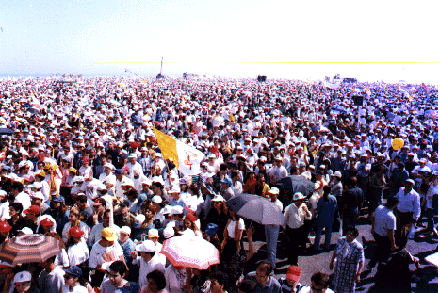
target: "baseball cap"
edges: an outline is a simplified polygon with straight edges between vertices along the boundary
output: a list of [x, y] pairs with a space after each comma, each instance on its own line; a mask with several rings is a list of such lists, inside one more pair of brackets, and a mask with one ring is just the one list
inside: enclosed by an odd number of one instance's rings
[[23, 213], [27, 215], [28, 214], [32, 214], [36, 215], [40, 214], [40, 207], [36, 205], [31, 205], [28, 209], [24, 210], [24, 212]]
[[140, 252], [155, 252], [156, 250], [155, 243], [151, 240], [146, 240], [142, 242], [142, 244], [136, 246], [136, 250]]
[[101, 237], [103, 237], [108, 241], [115, 241], [119, 238], [118, 237], [115, 232], [113, 228], [107, 227], [109, 228], [104, 228], [101, 233]]
[[149, 230], [148, 233], [148, 238], [157, 237], [159, 237], [158, 230], [153, 228]]
[[279, 188], [275, 187], [272, 187], [268, 192], [268, 193], [275, 194], [279, 194]]
[[50, 219], [46, 217], [40, 220], [40, 224], [43, 226], [49, 227], [54, 225], [56, 223]]
[[121, 226], [121, 231], [119, 232], [124, 233], [125, 233], [129, 235], [131, 235], [131, 228], [128, 226], [123, 226], [122, 228]]
[[206, 226], [205, 233], [212, 236], [216, 235], [219, 229], [218, 225], [214, 223], [208, 223]]
[[179, 205], [176, 205], [172, 207], [171, 211], [171, 215], [176, 215], [183, 214], [183, 207]]
[[55, 196], [52, 201], [55, 202], [65, 203], [65, 201], [64, 197], [60, 196]]
[[339, 178], [343, 177], [342, 176], [342, 175], [340, 171], [335, 171], [334, 174], [331, 175]]
[[212, 202], [225, 202], [224, 198], [222, 196], [218, 194], [217, 193], [211, 201]]
[[33, 235], [33, 233], [32, 229], [29, 228], [29, 227], [25, 227], [22, 229], [17, 231], [17, 232], [21, 232], [25, 235]]
[[162, 199], [160, 196], [157, 195], [153, 197], [152, 200], [153, 203], [158, 203], [158, 204], [162, 203], [163, 200]]
[[14, 276], [13, 282], [14, 284], [17, 283], [27, 282], [31, 281], [32, 277], [31, 273], [28, 271], [22, 271], [18, 273]]
[[70, 227], [69, 232], [70, 236], [75, 237], [80, 237], [84, 235], [86, 233], [82, 231], [81, 231], [79, 227], [77, 226], [75, 226], [71, 228]]
[[0, 224], [0, 232], [9, 232], [12, 228], [7, 221], [1, 221]]
[[105, 199], [101, 198], [99, 198], [95, 200], [93, 204], [93, 206], [106, 205], [106, 203]]
[[301, 277], [301, 268], [300, 268], [296, 266], [289, 266], [287, 269], [286, 278], [290, 280], [295, 282], [295, 283], [299, 281]]
[[79, 278], [80, 277], [82, 276], [82, 271], [79, 267], [73, 266], [72, 267], [66, 268], [64, 268], [65, 273], [72, 275]]

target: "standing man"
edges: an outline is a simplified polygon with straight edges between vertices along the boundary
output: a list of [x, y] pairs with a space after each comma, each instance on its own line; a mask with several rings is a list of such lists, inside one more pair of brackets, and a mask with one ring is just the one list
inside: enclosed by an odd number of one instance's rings
[[346, 231], [348, 227], [355, 227], [357, 219], [358, 219], [359, 211], [362, 206], [363, 202], [363, 192], [361, 188], [357, 187], [357, 181], [356, 177], [351, 177], [348, 181], [347, 186], [348, 190], [343, 193], [342, 199], [343, 213], [342, 212], [343, 220], [343, 230], [345, 235]]
[[[276, 254], [278, 238], [279, 230], [280, 226], [273, 224], [268, 224], [264, 226], [268, 253], [268, 259], [274, 269], [276, 266]], [[283, 211], [283, 205], [280, 200], [278, 200], [279, 193], [279, 189], [273, 186], [268, 193], [270, 202], [281, 214]]]
[[394, 232], [396, 229], [396, 218], [392, 211], [398, 206], [399, 201], [396, 197], [392, 197], [387, 200], [385, 206], [381, 205], [377, 207], [372, 216], [372, 225], [371, 232], [377, 244], [376, 250], [373, 256], [367, 266], [365, 270], [370, 270], [380, 261], [380, 265], [386, 263], [391, 252], [397, 249], [395, 242]]
[[415, 182], [413, 179], [407, 179], [404, 186], [399, 191], [396, 197], [399, 201], [397, 208], [397, 237], [396, 241], [399, 248], [404, 248], [407, 242], [409, 233], [412, 227], [417, 220], [421, 216], [420, 198], [418, 193], [413, 189]]
[[311, 219], [312, 215], [307, 206], [303, 201], [306, 197], [299, 192], [298, 192], [293, 195], [292, 203], [286, 207], [285, 214], [285, 225], [284, 225], [288, 239], [289, 245], [289, 257], [288, 255], [289, 264], [292, 265], [298, 266], [298, 258], [300, 246], [301, 242], [304, 237], [304, 219]]

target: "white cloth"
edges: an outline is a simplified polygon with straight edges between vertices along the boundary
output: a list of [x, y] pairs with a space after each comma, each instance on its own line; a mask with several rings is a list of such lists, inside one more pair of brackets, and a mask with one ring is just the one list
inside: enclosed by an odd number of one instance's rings
[[158, 270], [164, 273], [165, 273], [166, 258], [156, 253], [151, 260], [147, 263], [142, 257], [138, 257], [137, 259], [133, 260], [133, 264], [139, 266], [139, 272], [138, 283], [140, 288], [148, 284], [147, 275], [151, 272], [155, 270]]
[[89, 249], [85, 241], [81, 241], [75, 244], [74, 244], [68, 248], [68, 253], [70, 264], [70, 266], [78, 266], [78, 265], [83, 263], [89, 259]]

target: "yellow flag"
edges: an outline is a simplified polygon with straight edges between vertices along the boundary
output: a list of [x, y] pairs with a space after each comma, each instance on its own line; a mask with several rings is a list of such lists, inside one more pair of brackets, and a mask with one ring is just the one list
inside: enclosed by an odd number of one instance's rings
[[176, 145], [177, 143], [176, 139], [173, 138], [165, 134], [164, 133], [153, 128], [156, 137], [157, 143], [160, 149], [164, 159], [167, 159], [172, 158], [173, 161], [177, 168], [179, 168], [178, 154]]
[[233, 115], [234, 114], [230, 114], [229, 119], [231, 122], [235, 122], [235, 119]]
[[147, 82], [144, 80], [143, 79], [141, 83], [144, 84]]
[[400, 83], [398, 83], [397, 86], [398, 90], [400, 90]]

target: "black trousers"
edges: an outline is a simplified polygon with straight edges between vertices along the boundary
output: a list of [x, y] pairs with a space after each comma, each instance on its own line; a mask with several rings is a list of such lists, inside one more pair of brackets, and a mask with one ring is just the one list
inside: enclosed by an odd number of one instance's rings
[[391, 252], [391, 242], [388, 236], [381, 236], [376, 233], [373, 234], [375, 235], [373, 235], [377, 245], [377, 247], [372, 258], [371, 259], [368, 264], [372, 269], [378, 262], [385, 263], [387, 262]]
[[413, 219], [414, 213], [412, 212], [399, 212], [398, 210], [397, 215], [397, 221], [396, 240], [396, 244], [399, 248], [403, 248], [405, 247], [407, 243], [410, 230], [405, 231], [404, 227], [409, 224], [413, 223]]
[[288, 238], [288, 243], [287, 247], [288, 255], [288, 260], [289, 264], [297, 266], [298, 264], [298, 258], [300, 250], [300, 245], [303, 239], [304, 235], [304, 226], [299, 227], [301, 228], [291, 229], [290, 227], [286, 226], [286, 230]]

